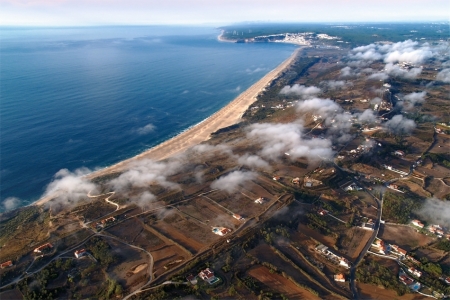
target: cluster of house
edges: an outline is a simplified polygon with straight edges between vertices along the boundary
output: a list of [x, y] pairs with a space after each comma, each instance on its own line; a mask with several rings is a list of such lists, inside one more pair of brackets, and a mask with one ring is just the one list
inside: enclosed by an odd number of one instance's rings
[[309, 35], [311, 34], [306, 32], [307, 33], [285, 33], [269, 35], [256, 36], [256, 37], [244, 40], [247, 42], [270, 42], [287, 43], [301, 45], [307, 45], [307, 46], [311, 45], [311, 42], [312, 36]]
[[231, 232], [231, 229], [230, 229], [223, 227], [212, 227], [212, 231], [215, 235], [216, 234], [220, 236], [223, 236]]
[[398, 256], [401, 258], [406, 258], [407, 256], [407, 251], [403, 249], [396, 245], [392, 244], [391, 245], [386, 243], [381, 239], [380, 238], [376, 238], [376, 239], [372, 245], [374, 248], [378, 249], [378, 252], [382, 254], [386, 254], [390, 253]]
[[[439, 225], [429, 225], [427, 228], [427, 230], [431, 233], [435, 234], [437, 237], [441, 238], [445, 236], [446, 238], [450, 240], [450, 233], [446, 233], [443, 228]], [[419, 220], [415, 219], [411, 221], [411, 224], [421, 229], [425, 228], [425, 225]]]
[[[198, 275], [201, 279], [210, 284], [213, 284], [219, 281], [220, 279], [214, 275], [214, 272], [209, 268], [205, 268], [207, 269], [202, 270]], [[196, 285], [197, 283], [197, 276], [191, 274], [185, 278], [193, 285]]]
[[[372, 144], [368, 143], [364, 144], [359, 145], [356, 149], [352, 149], [346, 153], [349, 155], [352, 155], [354, 158], [356, 154], [361, 154], [367, 152], [372, 148]], [[371, 139], [366, 139], [366, 141], [369, 140]], [[368, 131], [367, 129], [366, 131]]]
[[106, 218], [96, 223], [95, 223], [94, 227], [97, 228], [103, 228], [109, 224], [110, 224], [116, 221], [116, 218], [114, 217], [110, 217]]
[[275, 106], [270, 107], [273, 109], [280, 109], [285, 110], [283, 109], [291, 107], [295, 106], [295, 102], [299, 102], [297, 101], [291, 102], [293, 101], [288, 101], [290, 102], [286, 102], [286, 104], [279, 104]]
[[322, 244], [319, 244], [315, 249], [316, 251], [325, 256], [329, 260], [339, 264], [341, 266], [346, 268], [350, 268], [350, 262], [345, 258], [341, 256], [336, 254], [332, 251], [326, 246]]

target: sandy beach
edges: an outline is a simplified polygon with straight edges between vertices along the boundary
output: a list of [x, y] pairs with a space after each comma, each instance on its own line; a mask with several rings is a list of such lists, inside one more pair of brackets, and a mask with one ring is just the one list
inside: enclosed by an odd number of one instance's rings
[[[276, 78], [286, 67], [290, 65], [301, 48], [295, 50], [291, 56], [238, 96], [226, 106], [208, 118], [196, 125], [174, 137], [138, 155], [120, 162], [111, 166], [86, 175], [90, 179], [121, 171], [126, 170], [129, 163], [142, 159], [162, 160], [183, 152], [189, 148], [209, 139], [211, 134], [219, 129], [238, 123], [241, 119], [244, 113], [252, 103], [256, 101], [258, 94]], [[44, 197], [33, 203], [40, 206], [54, 197]]]

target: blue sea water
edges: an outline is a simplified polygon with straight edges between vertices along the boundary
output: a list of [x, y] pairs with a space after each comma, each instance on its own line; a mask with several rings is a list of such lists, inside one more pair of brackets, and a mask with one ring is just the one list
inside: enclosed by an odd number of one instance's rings
[[218, 30], [213, 28], [148, 26], [144, 27], [41, 28], [0, 28], [0, 165], [1, 201], [13, 196], [21, 199], [21, 206], [38, 200], [56, 172], [63, 168], [74, 170], [81, 167], [93, 168], [104, 167], [133, 156], [160, 143], [203, 120], [224, 106], [288, 57], [295, 49], [294, 45], [271, 44], [245, 44], [225, 43], [217, 41]]

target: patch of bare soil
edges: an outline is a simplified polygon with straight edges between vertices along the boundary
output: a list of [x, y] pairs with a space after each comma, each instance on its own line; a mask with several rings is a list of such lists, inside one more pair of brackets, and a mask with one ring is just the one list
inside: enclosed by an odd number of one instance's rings
[[407, 294], [402, 296], [398, 296], [396, 292], [392, 290], [386, 289], [384, 287], [367, 284], [362, 283], [358, 283], [357, 286], [360, 295], [359, 299], [366, 300], [376, 300], [374, 299], [381, 300], [391, 299], [406, 300], [425, 300], [430, 298], [417, 294], [418, 293], [412, 294]]
[[315, 230], [312, 229], [303, 224], [299, 224], [298, 231], [303, 233], [304, 234], [325, 245], [332, 248], [335, 244], [336, 242], [334, 238], [330, 236], [325, 236], [321, 234]]
[[416, 250], [416, 254], [420, 257], [424, 257], [423, 256], [427, 257], [430, 261], [435, 262], [437, 262], [444, 258], [446, 255], [446, 253], [444, 251], [432, 248], [427, 248], [423, 247], [425, 248], [420, 248]]
[[373, 232], [371, 231], [355, 227], [352, 227], [351, 229], [345, 232], [345, 237], [341, 237], [341, 245], [340, 252], [348, 257], [353, 260], [356, 259], [369, 240]]
[[426, 188], [434, 197], [441, 199], [446, 195], [450, 194], [450, 186], [445, 183], [442, 179], [434, 178], [430, 180]]
[[294, 283], [280, 275], [275, 273], [271, 273], [269, 269], [263, 266], [258, 266], [249, 270], [248, 274], [253, 277], [267, 286], [271, 289], [285, 295], [288, 299], [321, 299], [308, 291], [297, 287]]
[[423, 246], [431, 242], [436, 239], [420, 233], [415, 229], [411, 227], [403, 225], [397, 225], [385, 224], [381, 226], [378, 236], [382, 239], [390, 244], [395, 244], [408, 251], [416, 248], [420, 246]]

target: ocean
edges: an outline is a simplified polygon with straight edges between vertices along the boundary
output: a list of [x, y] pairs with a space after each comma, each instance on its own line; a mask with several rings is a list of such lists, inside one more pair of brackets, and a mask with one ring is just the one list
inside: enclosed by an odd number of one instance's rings
[[[0, 186], [1, 204], [12, 197], [20, 199], [20, 206], [26, 205], [40, 198], [56, 172], [65, 167], [72, 171], [84, 167], [91, 169], [105, 167], [131, 157], [172, 137], [203, 120], [226, 105], [242, 92], [291, 55], [295, 49], [294, 45], [268, 43], [252, 44], [242, 44], [218, 42], [218, 29], [203, 27], [142, 26], [138, 27], [27, 28], [0, 28]], [[0, 211], [4, 211], [8, 206], [0, 205]]]

